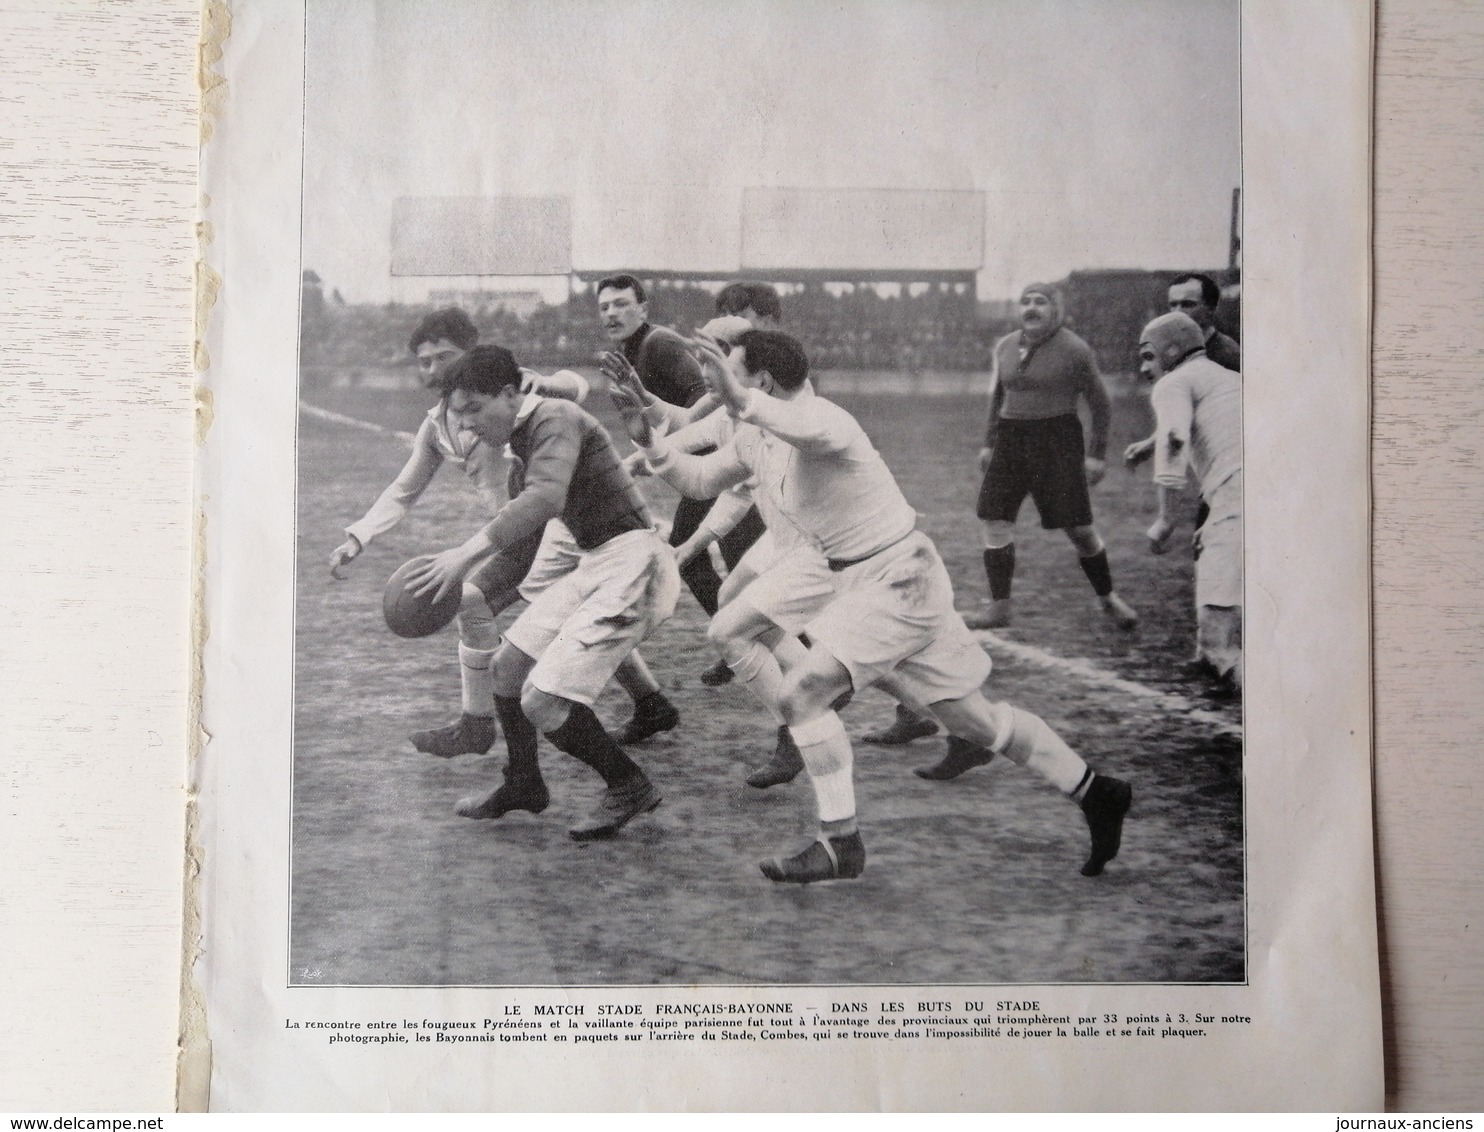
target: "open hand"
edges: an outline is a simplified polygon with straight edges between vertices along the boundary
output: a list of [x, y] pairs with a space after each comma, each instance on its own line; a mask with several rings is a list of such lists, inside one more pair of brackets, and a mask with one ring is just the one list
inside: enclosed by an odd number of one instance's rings
[[1122, 459], [1126, 468], [1133, 469], [1147, 460], [1154, 454], [1155, 442], [1153, 436], [1130, 444], [1124, 450]]
[[696, 356], [702, 367], [702, 375], [708, 388], [733, 415], [742, 409], [746, 402], [748, 390], [738, 377], [731, 362], [716, 340], [703, 333], [697, 333], [691, 340]]
[[602, 355], [600, 362], [600, 371], [608, 382], [611, 396], [618, 389], [626, 390], [642, 409], [657, 400], [644, 386], [636, 370], [621, 352], [611, 351]]
[[360, 541], [352, 536], [348, 538], [333, 551], [330, 560], [330, 573], [332, 578], [336, 580], [345, 580], [345, 575], [341, 573], [341, 569], [357, 558], [363, 549]]
[[627, 432], [633, 441], [642, 448], [647, 448], [652, 444], [654, 439], [652, 426], [644, 414], [644, 406], [636, 393], [625, 384], [613, 383], [609, 389], [609, 396], [619, 411]]
[[414, 594], [421, 596], [431, 595], [434, 602], [442, 601], [455, 587], [460, 586], [471, 564], [471, 559], [463, 546], [449, 549], [427, 559], [419, 568], [408, 575], [409, 587]]

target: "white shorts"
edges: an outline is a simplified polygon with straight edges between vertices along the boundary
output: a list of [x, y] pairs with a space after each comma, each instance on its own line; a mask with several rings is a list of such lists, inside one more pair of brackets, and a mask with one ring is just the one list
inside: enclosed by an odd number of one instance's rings
[[538, 661], [529, 678], [532, 685], [548, 694], [592, 706], [628, 654], [673, 612], [680, 593], [680, 580], [672, 552], [653, 530], [641, 530], [624, 533], [583, 554], [575, 568], [546, 587], [504, 634], [508, 643]]
[[1243, 603], [1242, 580], [1243, 567], [1242, 496], [1242, 477], [1240, 471], [1215, 489], [1206, 501], [1210, 512], [1199, 532], [1199, 556], [1196, 561], [1196, 606], [1241, 607]]
[[980, 689], [990, 673], [991, 658], [970, 633], [955, 609], [951, 583], [938, 552], [926, 536], [918, 532], [864, 562], [833, 573], [837, 598], [804, 628], [810, 638], [828, 650], [847, 670], [857, 692], [890, 675], [890, 685], [910, 701], [925, 705], [957, 699]]
[[521, 598], [530, 602], [556, 582], [576, 569], [584, 555], [567, 525], [560, 519], [552, 519], [546, 524], [538, 550], [529, 570], [517, 588]]
[[[790, 635], [796, 635], [828, 606], [835, 596], [835, 579], [821, 553], [812, 546], [799, 546], [780, 555], [770, 541], [771, 560], [756, 562], [757, 575], [735, 599], [744, 601]], [[750, 561], [753, 552], [762, 542], [761, 538], [739, 564], [739, 569]]]

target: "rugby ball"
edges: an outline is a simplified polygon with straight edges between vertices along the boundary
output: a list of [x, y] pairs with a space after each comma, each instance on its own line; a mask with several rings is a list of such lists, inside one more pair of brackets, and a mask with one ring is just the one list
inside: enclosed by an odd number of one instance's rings
[[388, 627], [397, 635], [404, 638], [422, 638], [437, 632], [449, 624], [458, 612], [462, 597], [462, 586], [456, 586], [441, 601], [433, 602], [431, 594], [419, 596], [411, 591], [407, 576], [430, 560], [426, 557], [419, 557], [405, 563], [393, 573], [386, 584], [383, 595], [383, 612]]

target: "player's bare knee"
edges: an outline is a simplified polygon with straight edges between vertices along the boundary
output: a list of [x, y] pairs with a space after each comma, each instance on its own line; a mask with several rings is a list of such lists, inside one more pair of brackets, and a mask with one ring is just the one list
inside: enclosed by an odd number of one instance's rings
[[1014, 541], [1014, 524], [1001, 520], [984, 520], [982, 524], [984, 545], [987, 549], [998, 549], [1011, 545]]
[[1000, 737], [1001, 728], [995, 705], [990, 704], [981, 694], [975, 693], [957, 700], [942, 701], [928, 705], [927, 710], [950, 734], [989, 747], [994, 746]]
[[842, 687], [839, 680], [826, 673], [806, 667], [793, 670], [786, 676], [781, 692], [779, 707], [786, 723], [793, 725], [815, 718], [829, 710], [830, 704], [849, 686]]
[[522, 697], [526, 680], [533, 665], [531, 658], [506, 642], [502, 642], [496, 651], [491, 667], [495, 695], [502, 698], [512, 699]]
[[520, 693], [522, 712], [540, 732], [548, 734], [559, 729], [566, 720], [572, 704], [568, 700], [544, 691], [527, 682]]
[[1066, 534], [1080, 557], [1090, 557], [1097, 554], [1104, 549], [1104, 545], [1095, 527], [1091, 526], [1066, 527]]
[[730, 648], [745, 647], [757, 638], [770, 625], [763, 616], [744, 602], [734, 602], [721, 608], [709, 624], [706, 631], [708, 641], [725, 654]]

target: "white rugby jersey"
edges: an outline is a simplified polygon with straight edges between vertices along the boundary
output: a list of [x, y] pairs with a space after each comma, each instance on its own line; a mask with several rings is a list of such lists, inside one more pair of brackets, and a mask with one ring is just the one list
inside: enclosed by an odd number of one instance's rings
[[712, 454], [700, 457], [683, 454], [662, 438], [648, 450], [655, 471], [689, 497], [707, 498], [754, 475], [754, 499], [781, 552], [792, 545], [791, 531], [798, 531], [830, 560], [849, 561], [865, 558], [905, 538], [915, 528], [916, 514], [902, 494], [892, 474], [857, 421], [844, 409], [821, 397], [807, 384], [788, 401], [751, 390], [731, 440]]
[[[375, 538], [396, 526], [420, 497], [445, 461], [461, 467], [493, 515], [508, 501], [508, 445], [505, 453], [493, 453], [473, 432], [452, 428], [445, 397], [427, 412], [414, 437], [412, 454], [396, 477], [361, 518], [344, 529], [364, 547]], [[522, 390], [527, 392], [517, 420], [524, 419], [543, 395], [583, 402], [590, 388], [580, 375], [564, 370], [547, 377], [522, 367]]]
[[1203, 495], [1209, 500], [1214, 491], [1242, 469], [1241, 376], [1198, 353], [1156, 381], [1150, 398], [1157, 418], [1154, 477], [1159, 485], [1176, 489], [1184, 485], [1188, 469], [1195, 473]]

